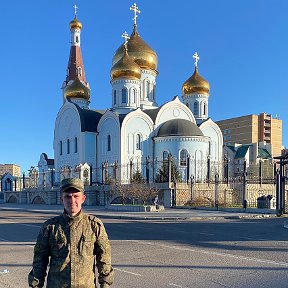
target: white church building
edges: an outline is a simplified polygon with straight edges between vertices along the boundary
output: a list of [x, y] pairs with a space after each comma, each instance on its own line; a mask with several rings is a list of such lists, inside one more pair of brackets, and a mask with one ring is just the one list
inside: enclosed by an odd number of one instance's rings
[[[196, 181], [203, 182], [207, 180], [207, 175], [211, 175], [211, 180], [214, 173], [221, 173], [222, 163], [223, 137], [220, 129], [217, 125], [209, 116], [209, 99], [210, 87], [209, 82], [200, 75], [198, 69], [198, 54], [194, 53], [195, 63], [195, 69], [193, 75], [182, 85], [182, 98], [177, 97], [159, 106], [156, 98], [157, 80], [158, 72], [157, 68], [158, 58], [156, 53], [138, 34], [137, 19], [138, 8], [135, 3], [131, 8], [134, 13], [134, 25], [131, 35], [123, 34], [125, 41], [116, 51], [112, 61], [111, 74], [111, 107], [106, 110], [98, 110], [90, 107], [90, 88], [86, 78], [81, 51], [81, 37], [82, 23], [77, 19], [76, 12], [74, 20], [70, 22], [71, 41], [70, 54], [66, 78], [62, 86], [63, 94], [63, 104], [60, 108], [55, 122], [54, 139], [54, 183], [59, 183], [64, 177], [80, 177], [86, 181], [103, 183], [109, 178], [115, 178], [123, 183], [130, 183], [135, 171], [141, 172], [143, 178], [151, 182], [155, 181], [156, 175], [165, 161], [171, 156], [184, 182], [187, 177], [194, 177]], [[42, 156], [41, 161], [41, 171], [45, 171], [45, 164]]]

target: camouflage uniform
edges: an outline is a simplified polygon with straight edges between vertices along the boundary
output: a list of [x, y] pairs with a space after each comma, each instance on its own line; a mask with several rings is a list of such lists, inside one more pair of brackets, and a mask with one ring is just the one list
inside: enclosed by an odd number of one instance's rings
[[44, 286], [47, 267], [50, 258], [49, 271], [47, 279], [47, 288], [96, 288], [95, 267], [95, 255], [96, 257], [96, 264], [99, 276], [98, 280], [102, 288], [110, 287], [114, 278], [114, 272], [111, 265], [111, 250], [108, 238], [103, 223], [96, 217], [86, 214], [81, 211], [78, 215], [72, 217], [64, 213], [45, 222], [39, 233], [34, 250], [33, 268], [28, 277], [29, 287], [39, 288]]

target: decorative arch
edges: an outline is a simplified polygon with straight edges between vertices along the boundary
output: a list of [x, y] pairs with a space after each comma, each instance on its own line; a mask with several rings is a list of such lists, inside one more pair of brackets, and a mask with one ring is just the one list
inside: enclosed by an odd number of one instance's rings
[[188, 153], [186, 149], [182, 149], [180, 152], [180, 166], [187, 166], [187, 159]]
[[11, 203], [18, 203], [18, 200], [16, 196], [15, 195], [11, 195], [8, 199], [8, 201], [6, 202]]
[[46, 204], [46, 203], [42, 197], [38, 195], [37, 196], [33, 198], [32, 203], [33, 204]]

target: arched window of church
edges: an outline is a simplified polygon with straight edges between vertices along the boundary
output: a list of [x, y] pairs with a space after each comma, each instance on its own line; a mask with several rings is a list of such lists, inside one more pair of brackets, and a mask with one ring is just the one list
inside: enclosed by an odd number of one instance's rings
[[206, 105], [207, 105], [205, 101], [203, 104], [203, 115], [206, 115], [206, 111], [207, 109]]
[[122, 103], [127, 103], [127, 90], [128, 89], [124, 88], [122, 90]]
[[78, 151], [78, 140], [76, 136], [74, 139], [74, 152], [77, 153]]
[[147, 99], [149, 99], [150, 91], [150, 82], [148, 81], [146, 81], [146, 95]]
[[107, 151], [111, 151], [111, 136], [110, 133], [107, 137]]
[[187, 150], [183, 149], [182, 151], [181, 149], [180, 156], [180, 166], [187, 166], [187, 157], [188, 153], [187, 155]]
[[82, 76], [82, 69], [83, 68], [79, 67], [77, 69], [77, 75]]
[[76, 43], [79, 43], [79, 38], [80, 37], [76, 36]]
[[131, 99], [131, 103], [136, 103], [136, 92], [137, 94], [136, 89], [133, 89], [132, 92]]
[[153, 88], [153, 92], [152, 90], [153, 97], [153, 101], [155, 101], [156, 97], [156, 86], [154, 83]]
[[61, 140], [59, 143], [59, 147], [60, 155], [64, 154], [63, 153], [63, 145]]
[[168, 161], [168, 153], [169, 152], [165, 151], [163, 153], [163, 161]]
[[70, 141], [71, 140], [67, 139], [67, 154], [70, 154]]
[[141, 150], [141, 136], [142, 135], [138, 134], [136, 136], [136, 148], [137, 150]]
[[116, 105], [117, 95], [117, 93], [115, 89], [113, 92], [113, 101], [114, 105]]
[[194, 115], [198, 115], [199, 114], [198, 111], [199, 110], [198, 106], [198, 102], [196, 100], [194, 103]]

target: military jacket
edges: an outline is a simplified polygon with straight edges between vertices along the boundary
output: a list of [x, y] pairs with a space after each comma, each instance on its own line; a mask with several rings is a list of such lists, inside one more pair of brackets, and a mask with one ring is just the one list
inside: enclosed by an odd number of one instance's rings
[[103, 223], [96, 217], [86, 214], [81, 211], [77, 216], [71, 217], [64, 213], [45, 222], [40, 230], [34, 250], [33, 268], [28, 277], [29, 286], [36, 288], [43, 287], [45, 282], [46, 273], [48, 262], [49, 264], [49, 270], [47, 280], [47, 288], [96, 288], [95, 268], [98, 268], [98, 280], [102, 287], [108, 287], [112, 284], [114, 277], [114, 273], [111, 264], [111, 250], [108, 238]]

